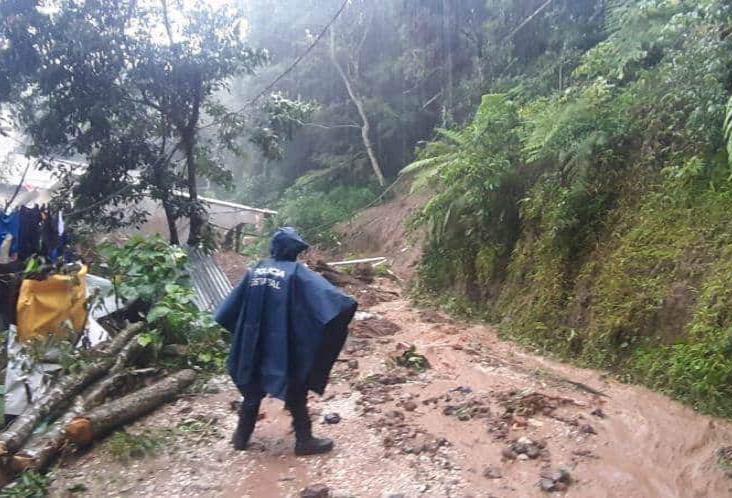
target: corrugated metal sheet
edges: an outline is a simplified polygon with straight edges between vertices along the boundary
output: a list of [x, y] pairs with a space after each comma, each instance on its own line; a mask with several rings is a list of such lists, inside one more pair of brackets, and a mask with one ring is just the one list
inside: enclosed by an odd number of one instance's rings
[[201, 310], [213, 311], [219, 306], [232, 290], [232, 286], [228, 279], [221, 269], [214, 260], [213, 256], [198, 248], [189, 250], [189, 269], [193, 286], [196, 293], [195, 303]]

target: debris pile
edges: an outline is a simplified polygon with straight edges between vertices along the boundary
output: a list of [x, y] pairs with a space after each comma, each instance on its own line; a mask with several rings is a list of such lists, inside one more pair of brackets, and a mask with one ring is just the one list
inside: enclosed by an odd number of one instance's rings
[[549, 460], [549, 454], [544, 441], [535, 441], [527, 437], [523, 437], [516, 439], [508, 446], [502, 450], [502, 457], [506, 460], [525, 460], [541, 458], [547, 461]]
[[348, 292], [358, 301], [360, 310], [367, 309], [379, 303], [393, 301], [399, 298], [399, 293], [387, 290], [380, 287], [370, 285], [376, 281], [375, 273], [373, 265], [365, 263], [360, 264], [356, 264], [350, 274], [340, 271], [336, 268], [321, 260], [317, 260], [314, 262], [310, 261], [306, 264], [313, 270], [319, 273], [327, 280], [333, 284], [344, 289]]
[[473, 392], [470, 387], [460, 386], [440, 396], [425, 399], [422, 401], [423, 405], [435, 408], [441, 407], [443, 415], [454, 417], [461, 421], [466, 421], [474, 419], [479, 419], [490, 418], [491, 414], [489, 399], [486, 395]]
[[[87, 445], [115, 429], [152, 411], [162, 404], [172, 399], [195, 380], [196, 374], [191, 370], [183, 370], [166, 377], [159, 377], [160, 371], [154, 368], [136, 369], [132, 368], [143, 355], [145, 348], [139, 339], [143, 328], [140, 324], [126, 327], [111, 340], [92, 349], [84, 356], [90, 359], [78, 372], [66, 374], [57, 380], [55, 384], [13, 421], [0, 436], [0, 456], [4, 457], [13, 471], [18, 472], [34, 469], [38, 470], [46, 468], [57, 454], [71, 443], [77, 446]], [[53, 421], [46, 431], [36, 431], [48, 418]]]

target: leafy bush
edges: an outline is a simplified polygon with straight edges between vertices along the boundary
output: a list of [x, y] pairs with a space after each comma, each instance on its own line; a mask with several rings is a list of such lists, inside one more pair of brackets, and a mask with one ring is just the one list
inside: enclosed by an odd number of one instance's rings
[[226, 332], [215, 323], [210, 313], [198, 310], [194, 302], [194, 294], [186, 269], [187, 255], [181, 248], [170, 245], [158, 236], [149, 238], [135, 237], [122, 246], [106, 246], [102, 251], [115, 283], [115, 290], [124, 301], [141, 300], [150, 307], [146, 317], [150, 329], [138, 337], [142, 345], [150, 345], [159, 353], [166, 344], [181, 344], [186, 346], [185, 361], [190, 365], [210, 370], [222, 370], [225, 364], [226, 344], [223, 339]]
[[215, 371], [222, 371], [225, 366], [227, 350], [226, 344], [223, 339], [225, 332], [214, 320], [210, 313], [199, 311], [194, 303], [194, 292], [190, 288], [170, 283], [166, 288], [166, 295], [152, 308], [147, 317], [148, 323], [154, 328], [144, 336], [144, 340], [157, 344], [186, 344], [186, 359], [193, 365]]
[[402, 174], [416, 175], [418, 184], [428, 183], [439, 192], [425, 207], [416, 220], [416, 224], [427, 226], [430, 237], [422, 274], [435, 282], [427, 282], [431, 287], [464, 281], [475, 273], [476, 258], [486, 246], [494, 247], [502, 257], [509, 252], [517, 234], [517, 202], [520, 197], [520, 180], [517, 174], [519, 146], [517, 131], [518, 117], [516, 105], [505, 95], [486, 95], [471, 124], [459, 131], [442, 130], [438, 141], [428, 145], [418, 153], [418, 160], [403, 170]]
[[153, 305], [166, 294], [166, 286], [173, 284], [188, 284], [188, 277], [184, 267], [187, 261], [187, 255], [184, 250], [179, 247], [170, 245], [160, 236], [147, 237], [139, 236], [134, 236], [122, 246], [107, 244], [100, 248], [100, 252], [113, 279], [118, 297], [129, 302], [139, 299], [149, 305]]

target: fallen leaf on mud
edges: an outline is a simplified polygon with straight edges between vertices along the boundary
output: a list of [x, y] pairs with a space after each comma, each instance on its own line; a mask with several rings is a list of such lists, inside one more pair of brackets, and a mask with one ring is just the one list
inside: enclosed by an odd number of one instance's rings
[[416, 346], [410, 345], [404, 352], [397, 356], [392, 358], [396, 365], [413, 370], [418, 372], [422, 372], [430, 368], [430, 364], [425, 356], [416, 352]]

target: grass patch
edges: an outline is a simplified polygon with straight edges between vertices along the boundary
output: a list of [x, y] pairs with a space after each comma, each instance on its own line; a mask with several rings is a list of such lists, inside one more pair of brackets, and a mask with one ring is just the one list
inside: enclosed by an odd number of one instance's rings
[[156, 455], [163, 445], [168, 434], [164, 431], [155, 431], [147, 430], [137, 434], [131, 434], [126, 431], [122, 430], [116, 432], [106, 440], [105, 445], [110, 455], [116, 460], [124, 464], [127, 464], [134, 460], [139, 460], [148, 457]]
[[29, 471], [22, 474], [17, 480], [0, 490], [0, 498], [42, 498], [47, 496], [49, 487], [52, 481], [52, 476], [49, 474], [44, 474], [34, 471]]

